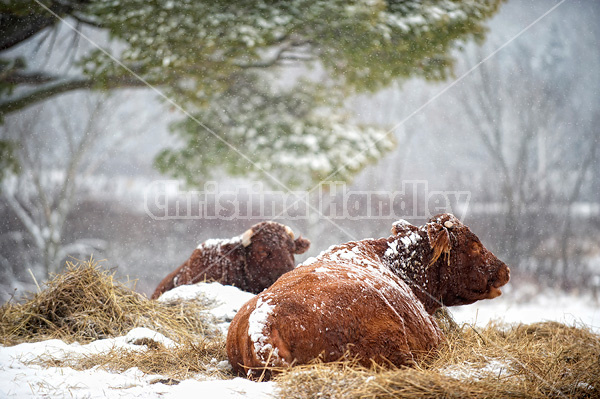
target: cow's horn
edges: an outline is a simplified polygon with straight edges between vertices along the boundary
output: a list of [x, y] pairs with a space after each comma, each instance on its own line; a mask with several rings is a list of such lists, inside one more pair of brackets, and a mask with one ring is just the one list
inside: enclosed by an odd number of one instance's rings
[[295, 236], [293, 231], [289, 226], [285, 226], [285, 230], [287, 234], [291, 237], [292, 240], [294, 240]]
[[251, 243], [251, 238], [253, 234], [253, 230], [251, 229], [249, 229], [245, 231], [242, 236], [242, 245], [245, 247], [249, 246]]

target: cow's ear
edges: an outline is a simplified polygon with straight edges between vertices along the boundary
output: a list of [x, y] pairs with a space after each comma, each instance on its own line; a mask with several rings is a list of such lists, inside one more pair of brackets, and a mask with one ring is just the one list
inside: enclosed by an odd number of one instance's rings
[[309, 249], [310, 245], [310, 240], [306, 239], [308, 238], [298, 237], [294, 242], [294, 253], [297, 254], [301, 254], [305, 252]]
[[403, 219], [401, 219], [393, 223], [391, 230], [392, 235], [396, 235], [409, 231], [414, 231], [418, 230], [418, 228], [407, 221]]
[[433, 222], [427, 224], [427, 234], [429, 243], [433, 251], [432, 257], [429, 263], [430, 265], [436, 262], [442, 253], [449, 254], [451, 247], [451, 241], [449, 231], [453, 226], [450, 222], [441, 223], [437, 223]]

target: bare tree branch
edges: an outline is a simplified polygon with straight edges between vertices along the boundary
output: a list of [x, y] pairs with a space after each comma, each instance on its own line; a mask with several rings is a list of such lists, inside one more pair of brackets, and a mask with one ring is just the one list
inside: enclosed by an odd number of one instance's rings
[[86, 16], [76, 12], [75, 12], [71, 14], [72, 18], [81, 23], [95, 28], [102, 29], [106, 27], [101, 23], [97, 21], [95, 21]]
[[[48, 108], [42, 112], [32, 113], [29, 118], [16, 119], [17, 126], [2, 127], [17, 135], [26, 130], [30, 132], [22, 135], [22, 141], [18, 151], [25, 172], [3, 182], [3, 188], [0, 194], [4, 197], [12, 212], [22, 223], [28, 236], [33, 240], [41, 258], [41, 265], [47, 276], [57, 270], [60, 260], [73, 251], [84, 251], [102, 249], [103, 243], [96, 240], [79, 240], [69, 244], [63, 243], [66, 220], [73, 207], [81, 177], [83, 162], [99, 138], [104, 132], [102, 119], [106, 101], [104, 97], [89, 103], [87, 119], [81, 123], [79, 119], [70, 119], [66, 108]], [[46, 133], [42, 129], [47, 127], [41, 125], [50, 112], [61, 116], [57, 132]], [[61, 147], [64, 153], [47, 153], [46, 141], [55, 139], [69, 144]], [[29, 207], [24, 204], [31, 199], [33, 202]], [[49, 133], [57, 136], [48, 138]]]
[[31, 217], [24, 209], [15, 198], [14, 193], [11, 189], [7, 184], [3, 182], [2, 185], [2, 195], [6, 200], [11, 209], [17, 216], [31, 236], [33, 238], [34, 242], [39, 249], [42, 249], [44, 246], [41, 230]]
[[[148, 85], [132, 76], [119, 76], [117, 77], [111, 77], [99, 82], [97, 79], [84, 77], [73, 78], [51, 83], [46, 85], [0, 102], [0, 116], [19, 110], [23, 109], [30, 105], [53, 96], [59, 94], [82, 89], [107, 89], [141, 87]], [[151, 81], [147, 83], [157, 85], [161, 83]]]
[[0, 75], [1, 81], [8, 84], [40, 85], [58, 81], [60, 77], [41, 72], [9, 71], [11, 72], [6, 72]]

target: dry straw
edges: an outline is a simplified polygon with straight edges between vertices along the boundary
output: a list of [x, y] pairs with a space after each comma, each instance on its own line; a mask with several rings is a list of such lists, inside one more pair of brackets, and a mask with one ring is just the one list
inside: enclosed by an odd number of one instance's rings
[[137, 344], [147, 346], [146, 350], [134, 350], [116, 347], [107, 352], [87, 357], [76, 357], [64, 360], [41, 358], [35, 361], [50, 366], [67, 366], [79, 369], [86, 369], [96, 366], [121, 372], [135, 366], [149, 374], [159, 374], [172, 378], [184, 378], [200, 372], [222, 378], [230, 376], [228, 371], [215, 366], [227, 358], [222, 334], [216, 327], [216, 320], [207, 312], [210, 302], [186, 301], [167, 304], [151, 300], [136, 292], [126, 284], [116, 281], [113, 272], [102, 270], [97, 262], [91, 259], [87, 261], [68, 262], [64, 272], [55, 276], [37, 293], [29, 295], [20, 303], [6, 303], [0, 309], [0, 344], [12, 345], [24, 342], [32, 342], [55, 338], [68, 342], [88, 343], [95, 340], [125, 335], [134, 327], [144, 327], [154, 330], [179, 343], [176, 348], [165, 348], [162, 344], [149, 340], [143, 340]]
[[21, 303], [7, 303], [0, 308], [0, 343], [7, 345], [56, 338], [69, 342], [77, 341], [83, 343], [99, 339], [121, 336], [136, 327], [147, 327], [177, 341], [189, 340], [194, 341], [201, 337], [211, 337], [218, 334], [213, 321], [206, 311], [206, 304], [195, 302], [184, 302], [176, 304], [165, 304], [148, 299], [123, 283], [115, 281], [114, 273], [101, 269], [95, 260], [68, 262], [64, 272], [56, 275], [46, 283], [42, 290], [28, 297]]
[[309, 398], [528, 398], [600, 398], [600, 337], [585, 328], [576, 328], [553, 322], [511, 326], [491, 324], [480, 331], [468, 325], [448, 329], [454, 322], [446, 320], [443, 324], [447, 339], [441, 350], [426, 363], [414, 368], [384, 368], [376, 366], [368, 369], [347, 361], [331, 364], [317, 364], [293, 368], [276, 377], [282, 397], [302, 399]]
[[234, 377], [229, 367], [223, 365], [227, 358], [224, 341], [220, 339], [210, 340], [206, 339], [195, 343], [186, 342], [175, 347], [168, 348], [160, 343], [154, 341], [136, 342], [146, 346], [145, 350], [126, 349], [121, 347], [114, 347], [108, 351], [87, 356], [77, 356], [72, 358], [60, 359], [49, 357], [40, 357], [30, 363], [48, 367], [70, 367], [77, 370], [86, 370], [96, 367], [115, 372], [123, 372], [133, 367], [137, 368], [145, 374], [154, 375], [160, 375], [163, 379], [156, 380], [159, 382], [173, 384], [177, 383], [182, 379], [192, 378], [209, 379], [228, 379]]
[[[600, 337], [589, 330], [553, 322], [511, 326], [492, 323], [480, 330], [468, 325], [458, 326], [447, 312], [438, 317], [447, 339], [439, 352], [415, 368], [364, 368], [351, 361], [301, 366], [286, 370], [275, 378], [281, 398], [488, 398], [600, 398]], [[133, 350], [116, 347], [106, 353], [60, 360], [49, 358], [36, 360], [47, 366], [67, 366], [79, 369], [97, 367], [120, 372], [136, 366], [145, 373], [163, 375], [157, 382], [174, 383], [183, 378], [232, 378], [225, 366], [226, 354], [222, 335], [215, 327], [214, 320], [206, 311], [209, 304], [190, 301], [174, 304], [166, 304], [149, 300], [126, 285], [116, 281], [113, 273], [101, 270], [95, 261], [86, 262], [68, 263], [66, 271], [56, 276], [39, 291], [20, 303], [7, 303], [0, 308], [0, 343], [7, 345], [56, 338], [69, 342], [88, 342], [98, 339], [121, 336], [136, 327], [146, 327], [161, 333], [179, 343], [176, 348], [166, 348], [162, 344], [149, 340], [139, 342], [146, 350]]]

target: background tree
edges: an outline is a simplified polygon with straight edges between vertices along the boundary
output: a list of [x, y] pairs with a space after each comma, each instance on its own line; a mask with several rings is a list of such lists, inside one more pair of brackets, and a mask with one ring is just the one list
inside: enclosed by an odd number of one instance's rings
[[[581, 198], [582, 188], [589, 179], [597, 159], [600, 143], [597, 132], [599, 113], [583, 109], [574, 101], [581, 81], [562, 65], [570, 56], [561, 39], [559, 29], [555, 28], [556, 34], [547, 46], [537, 49], [518, 46], [503, 62], [482, 64], [458, 90], [456, 98], [469, 130], [477, 135], [489, 160], [488, 167], [481, 170], [481, 183], [488, 201], [497, 201], [503, 206], [502, 215], [492, 229], [500, 233], [496, 234], [496, 247], [509, 264], [528, 265], [549, 281], [559, 281], [563, 288], [571, 288], [575, 277], [585, 279], [586, 273], [578, 268], [589, 236], [573, 231], [573, 205]], [[485, 48], [480, 48], [471, 53], [471, 63], [480, 57]], [[576, 125], [564, 122], [570, 120], [580, 121]]]
[[[116, 115], [115, 106], [126, 97], [122, 95], [109, 98], [104, 93], [89, 97], [81, 93], [59, 103], [37, 106], [21, 118], [10, 118], [0, 129], [0, 137], [7, 142], [20, 142], [13, 152], [20, 169], [20, 174], [10, 173], [0, 184], [0, 198], [6, 205], [18, 222], [17, 226], [3, 236], [2, 240], [11, 240], [14, 248], [33, 246], [37, 251], [28, 251], [22, 248], [14, 254], [31, 254], [25, 263], [35, 274], [44, 278], [58, 271], [67, 256], [88, 256], [103, 249], [105, 245], [103, 240], [78, 238], [71, 242], [65, 241], [65, 232], [69, 215], [75, 205], [83, 184], [100, 166], [114, 155], [116, 148], [135, 138], [151, 122], [152, 118], [139, 125], [139, 130], [116, 131], [115, 124], [120, 124], [119, 118], [130, 118], [136, 115]], [[3, 280], [13, 280], [24, 273], [20, 262], [10, 261], [3, 256], [0, 260], [3, 266]], [[78, 114], [74, 115], [68, 110], [77, 106]]]
[[[293, 186], [307, 186], [333, 173], [335, 179], [347, 179], [393, 146], [392, 136], [355, 123], [341, 109], [342, 100], [353, 93], [377, 90], [398, 79], [417, 76], [433, 80], [445, 79], [452, 71], [451, 51], [471, 39], [482, 40], [485, 30], [483, 22], [496, 12], [501, 1], [339, 1], [241, 1], [237, 2], [136, 0], [119, 2], [85, 0], [43, 1], [47, 8], [87, 32], [98, 28], [109, 33], [115, 44], [107, 52], [95, 49], [76, 55], [74, 50], [66, 60], [73, 60], [76, 67], [66, 73], [28, 68], [26, 60], [10, 50], [22, 42], [35, 41], [52, 43], [59, 21], [35, 1], [6, 1], [0, 10], [1, 31], [0, 116], [20, 110], [32, 104], [69, 91], [141, 87], [145, 85], [132, 71], [151, 85], [158, 86], [205, 127], [187, 120], [174, 126], [175, 131], [183, 140], [183, 146], [166, 150], [156, 162], [162, 171], [186, 175], [192, 184], [214, 172], [217, 164], [233, 174], [242, 175], [263, 170]], [[301, 70], [309, 82], [284, 75], [275, 80], [274, 72], [289, 64], [304, 65]], [[224, 140], [242, 149], [255, 163], [243, 162], [231, 148], [218, 143], [205, 126]], [[292, 151], [295, 163], [280, 151]], [[81, 39], [73, 32], [73, 44]], [[266, 145], [277, 138], [277, 146]], [[372, 147], [373, 151], [362, 153], [366, 147]]]

